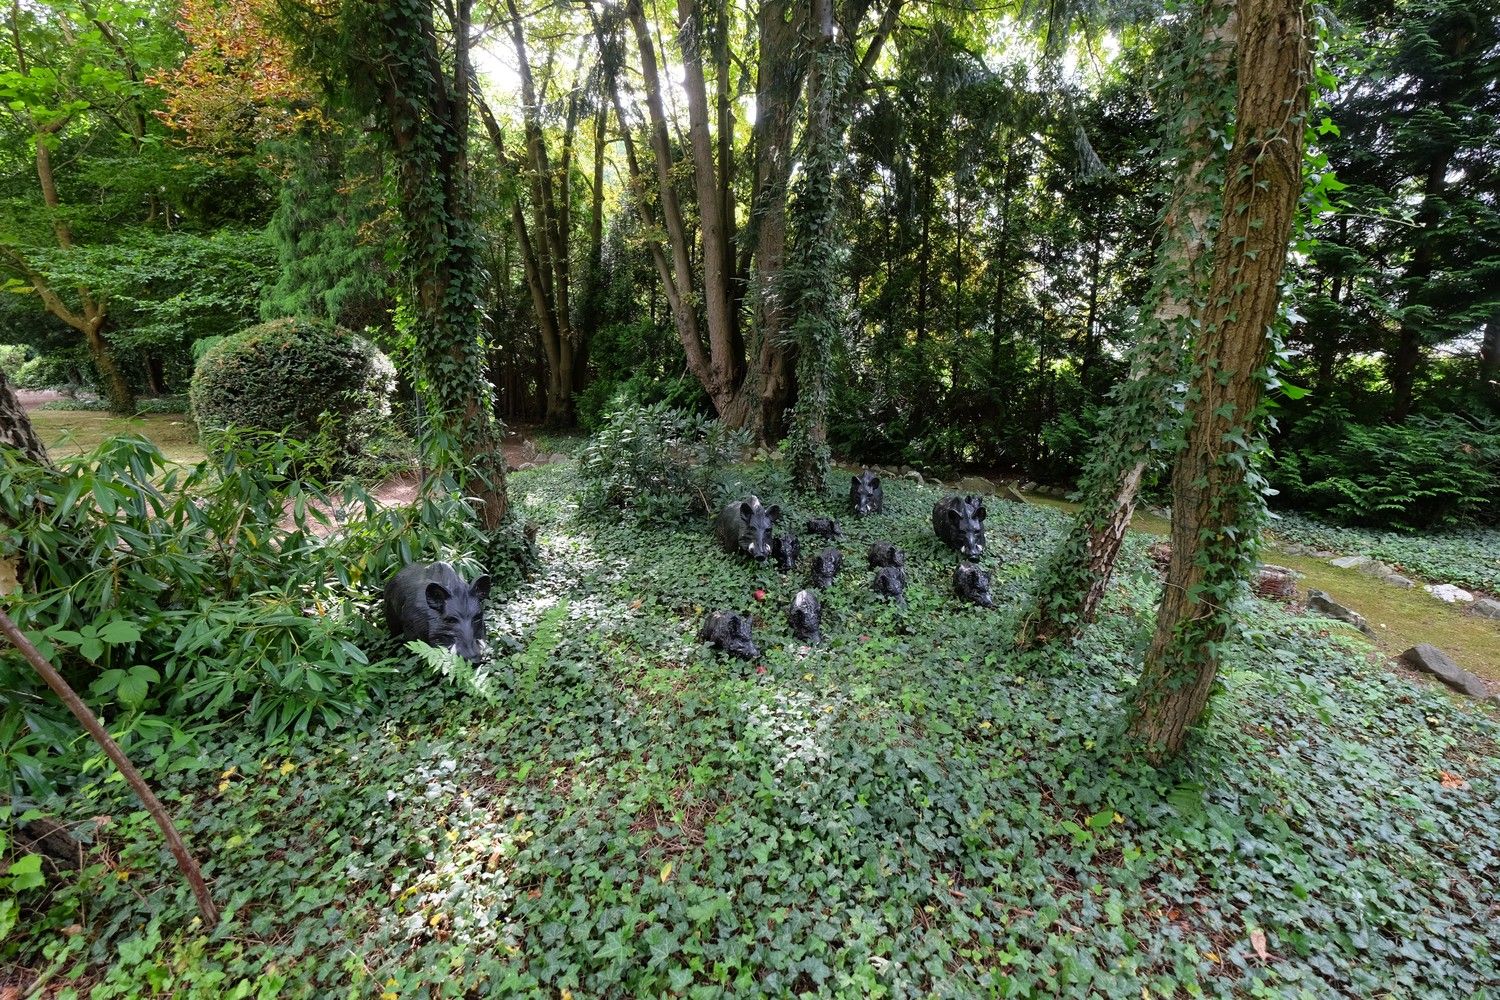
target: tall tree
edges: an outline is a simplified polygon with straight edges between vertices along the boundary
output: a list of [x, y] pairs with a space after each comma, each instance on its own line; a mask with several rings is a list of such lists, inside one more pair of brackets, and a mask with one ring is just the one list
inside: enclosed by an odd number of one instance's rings
[[[67, 203], [54, 156], [67, 140], [109, 130], [139, 151], [147, 126], [143, 78], [149, 67], [140, 64], [131, 31], [105, 18], [87, 1], [51, 4], [38, 9], [11, 0], [7, 27], [8, 57], [0, 61], [0, 96], [9, 114], [12, 134], [30, 148], [39, 203], [27, 206], [27, 219], [10, 218], [0, 230], [0, 267], [11, 274], [11, 289], [35, 294], [46, 310], [82, 335], [111, 406], [120, 413], [134, 410], [134, 393], [109, 338], [110, 302], [106, 293], [87, 283], [69, 285], [52, 280], [48, 260], [65, 259], [80, 245], [74, 222], [76, 206]], [[45, 248], [27, 232], [29, 220], [35, 228], [50, 230], [53, 247]], [[79, 160], [68, 156], [63, 162], [77, 168]]]
[[1309, 13], [1302, 0], [1239, 0], [1238, 9], [1237, 97], [1233, 145], [1227, 161], [1221, 230], [1215, 239], [1209, 292], [1201, 317], [1202, 334], [1194, 350], [1184, 442], [1174, 457], [1172, 555], [1156, 629], [1133, 700], [1132, 730], [1156, 760], [1176, 752], [1205, 706], [1216, 677], [1223, 648], [1253, 569], [1264, 515], [1263, 482], [1257, 470], [1264, 413], [1261, 407], [1283, 270], [1301, 188], [1303, 143], [1312, 78]]
[[1175, 85], [1166, 88], [1166, 101], [1178, 103], [1181, 113], [1165, 117], [1161, 145], [1175, 164], [1175, 183], [1163, 216], [1152, 291], [1153, 311], [1140, 330], [1130, 377], [1116, 388], [1114, 402], [1079, 485], [1082, 505], [1063, 539], [1038, 569], [1017, 639], [1023, 648], [1074, 636], [1097, 615], [1134, 510], [1142, 481], [1180, 406], [1179, 380], [1183, 351], [1192, 336], [1192, 314], [1204, 291], [1206, 253], [1218, 216], [1216, 203], [1222, 192], [1223, 150], [1221, 138], [1228, 130], [1234, 91], [1231, 68], [1236, 25], [1234, 0], [1210, 0], [1199, 8], [1191, 44], [1173, 47], [1164, 70]]
[[472, 0], [453, 3], [448, 44], [440, 38], [440, 22], [432, 0], [398, 0], [378, 5], [343, 3], [329, 19], [322, 4], [313, 9], [285, 0], [291, 31], [306, 55], [333, 72], [339, 97], [376, 116], [396, 166], [395, 194], [402, 225], [401, 275], [416, 319], [413, 332], [422, 386], [437, 416], [460, 447], [470, 475], [465, 489], [480, 502], [483, 524], [492, 531], [500, 527], [508, 513], [504, 460], [480, 331], [482, 273], [478, 237], [471, 216], [469, 149], [470, 45]]
[[[794, 355], [788, 348], [780, 295], [787, 240], [787, 207], [797, 109], [811, 51], [803, 42], [811, 6], [786, 0], [770, 0], [757, 6], [752, 57], [740, 53], [740, 65], [755, 65], [755, 115], [746, 149], [735, 145], [732, 8], [720, 7], [715, 17], [697, 0], [677, 0], [674, 37], [684, 76], [687, 130], [682, 143], [673, 142], [673, 129], [682, 123], [668, 117], [661, 71], [662, 54], [641, 0], [628, 0], [621, 14], [609, 8], [593, 12], [608, 87], [624, 137], [633, 205], [652, 243], [651, 252], [688, 365], [726, 424], [750, 429], [766, 440], [782, 436], [786, 409], [794, 395]], [[853, 88], [865, 79], [895, 25], [902, 1], [852, 0], [835, 10], [845, 35], [855, 38], [872, 10], [880, 10], [849, 83]], [[625, 27], [634, 39], [644, 93], [646, 151], [638, 149], [626, 103]], [[748, 207], [741, 227], [736, 179], [748, 169]], [[676, 179], [683, 173], [692, 179], [685, 199]], [[709, 100], [708, 80], [715, 84], [714, 101]]]

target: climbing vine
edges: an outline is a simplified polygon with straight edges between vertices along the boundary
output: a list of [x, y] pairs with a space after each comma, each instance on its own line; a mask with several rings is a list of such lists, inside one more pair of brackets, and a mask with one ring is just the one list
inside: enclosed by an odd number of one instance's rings
[[836, 173], [844, 159], [843, 138], [847, 125], [848, 103], [845, 97], [850, 64], [842, 45], [825, 44], [815, 53], [809, 77], [808, 123], [799, 175], [795, 178], [790, 223], [791, 246], [783, 278], [786, 311], [793, 317], [789, 336], [797, 351], [798, 396], [784, 450], [798, 487], [820, 494], [826, 487], [831, 463], [826, 428], [832, 349], [843, 330], [844, 309], [840, 283], [846, 251], [835, 230], [839, 207]]
[[1166, 48], [1160, 91], [1179, 111], [1163, 119], [1160, 154], [1165, 166], [1161, 227], [1163, 235], [1153, 270], [1149, 314], [1145, 315], [1130, 360], [1131, 375], [1112, 390], [1112, 405], [1079, 482], [1081, 506], [1067, 533], [1038, 568], [1016, 640], [1024, 648], [1074, 636], [1093, 618], [1104, 593], [1143, 478], [1181, 438], [1185, 353], [1193, 337], [1195, 313], [1205, 294], [1211, 243], [1222, 201], [1225, 143], [1235, 99], [1231, 5], [1214, 0], [1204, 5], [1182, 45]]

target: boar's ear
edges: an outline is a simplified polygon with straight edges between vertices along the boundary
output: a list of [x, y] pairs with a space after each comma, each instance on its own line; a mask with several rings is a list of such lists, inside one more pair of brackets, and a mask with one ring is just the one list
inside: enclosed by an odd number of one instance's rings
[[450, 592], [440, 584], [433, 582], [429, 582], [426, 588], [426, 599], [429, 607], [435, 610], [440, 611], [444, 609], [446, 603], [451, 597]]
[[945, 508], [945, 513], [950, 523], [956, 527], [960, 521], [960, 514], [958, 509], [952, 506]]
[[771, 521], [774, 522], [778, 521], [781, 515], [781, 508], [777, 505], [773, 505], [766, 510]]
[[873, 476], [870, 480], [870, 484], [872, 488], [879, 489], [881, 488], [881, 478], [878, 476]]
[[489, 595], [491, 587], [491, 578], [486, 574], [478, 577], [471, 586], [471, 592], [482, 600], [487, 599]]
[[751, 502], [747, 500], [741, 502], [739, 506], [740, 518], [748, 523], [751, 516], [753, 509]]
[[981, 501], [981, 503], [976, 504], [975, 514], [974, 515], [977, 520], [982, 521], [986, 518], [986, 511]]

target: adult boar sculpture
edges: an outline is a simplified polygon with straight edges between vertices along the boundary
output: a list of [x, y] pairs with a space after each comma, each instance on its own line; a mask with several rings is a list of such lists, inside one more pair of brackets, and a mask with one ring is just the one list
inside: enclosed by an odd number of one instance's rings
[[472, 663], [480, 662], [485, 635], [483, 605], [490, 592], [490, 577], [480, 575], [472, 584], [466, 583], [448, 562], [410, 563], [391, 578], [384, 590], [386, 619], [392, 635], [410, 640], [422, 640], [433, 646], [448, 649]]
[[727, 504], [720, 511], [715, 524], [715, 535], [721, 546], [728, 552], [738, 552], [761, 563], [771, 555], [772, 532], [781, 512], [779, 506], [764, 507], [757, 496], [753, 495]]
[[961, 497], [953, 494], [940, 500], [933, 507], [932, 521], [935, 533], [942, 542], [960, 552], [965, 559], [976, 561], [982, 557], [985, 547], [984, 521], [986, 512], [979, 498], [972, 495]]
[[883, 512], [883, 491], [880, 477], [864, 468], [858, 475], [851, 477], [850, 490], [850, 501], [856, 515], [861, 516]]

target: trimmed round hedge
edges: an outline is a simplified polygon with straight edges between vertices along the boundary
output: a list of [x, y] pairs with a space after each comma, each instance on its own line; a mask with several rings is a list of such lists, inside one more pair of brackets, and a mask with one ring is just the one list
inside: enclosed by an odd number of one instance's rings
[[235, 427], [275, 432], [317, 444], [318, 458], [327, 460], [330, 468], [345, 467], [368, 439], [388, 425], [395, 372], [390, 360], [368, 341], [332, 324], [298, 319], [282, 319], [254, 326], [213, 343], [198, 359], [191, 379], [189, 395], [193, 417], [204, 433]]

